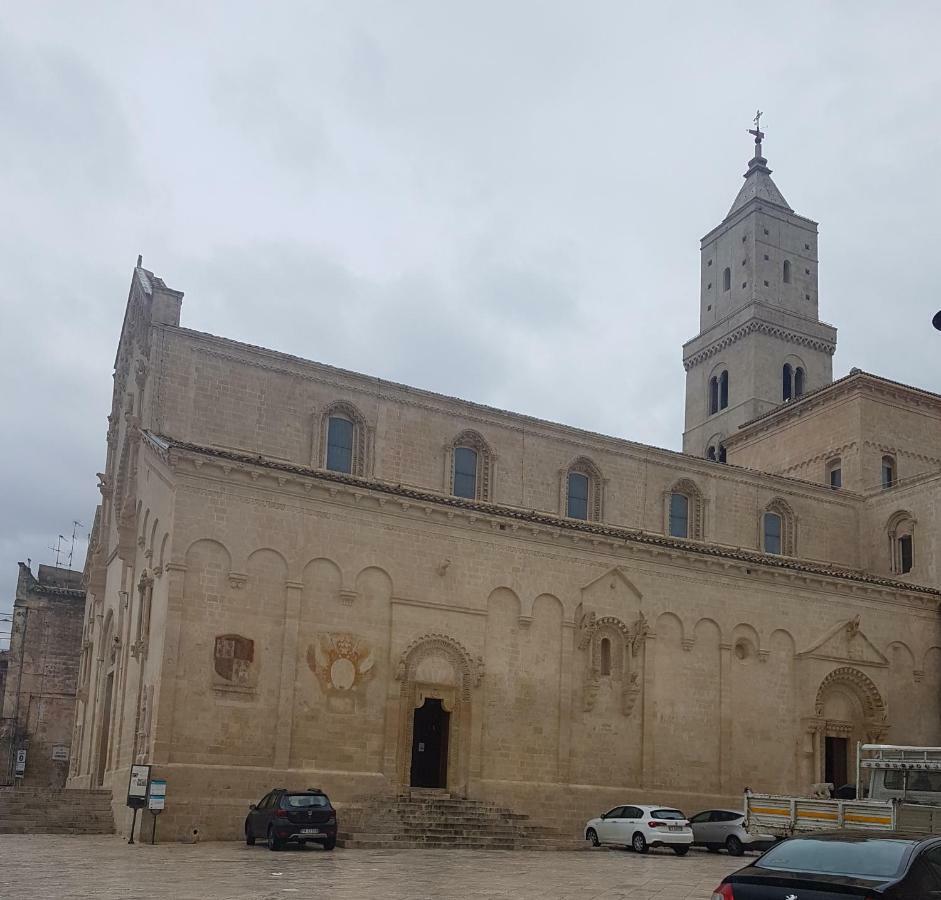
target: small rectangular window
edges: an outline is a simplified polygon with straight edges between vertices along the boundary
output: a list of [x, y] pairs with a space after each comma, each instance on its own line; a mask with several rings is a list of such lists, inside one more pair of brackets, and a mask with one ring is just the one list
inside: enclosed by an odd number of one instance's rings
[[882, 464], [882, 486], [884, 490], [895, 486], [896, 477], [894, 460], [890, 457], [883, 457]]
[[829, 476], [829, 483], [831, 488], [838, 489], [842, 487], [841, 467], [834, 467], [830, 469]]

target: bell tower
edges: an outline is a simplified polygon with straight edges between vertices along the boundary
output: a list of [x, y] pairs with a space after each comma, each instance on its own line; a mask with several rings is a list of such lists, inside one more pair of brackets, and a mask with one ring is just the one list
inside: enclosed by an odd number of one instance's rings
[[724, 220], [701, 240], [700, 333], [683, 346], [683, 361], [687, 376], [683, 451], [689, 454], [724, 460], [723, 438], [766, 411], [832, 382], [832, 358], [836, 345], [836, 329], [818, 319], [818, 282], [817, 223], [794, 212], [774, 182], [763, 154], [759, 112], [749, 133], [754, 137], [755, 150], [744, 177], [744, 182]]

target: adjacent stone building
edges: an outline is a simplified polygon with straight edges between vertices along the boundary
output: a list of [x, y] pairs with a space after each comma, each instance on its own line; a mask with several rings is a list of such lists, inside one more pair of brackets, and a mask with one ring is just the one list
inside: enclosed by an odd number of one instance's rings
[[163, 834], [238, 837], [246, 806], [274, 785], [323, 786], [338, 800], [420, 786], [496, 800], [534, 815], [574, 823], [615, 803], [654, 799], [686, 808], [733, 803], [745, 785], [769, 791], [804, 791], [813, 781], [847, 781], [856, 740], [940, 743], [941, 633], [938, 623], [939, 396], [858, 372], [831, 384], [835, 329], [818, 321], [816, 225], [792, 211], [773, 182], [756, 133], [756, 152], [730, 214], [703, 240], [702, 333], [686, 345], [687, 419], [683, 453], [637, 444], [353, 373], [180, 326], [182, 295], [138, 264], [134, 271], [118, 351], [99, 508], [86, 569], [87, 601], [70, 785], [111, 787], [120, 806], [132, 761], [150, 762], [169, 783]]
[[27, 564], [19, 563], [10, 646], [6, 654], [6, 678], [0, 678], [0, 763], [3, 783], [14, 781], [16, 750], [26, 750], [26, 767], [21, 781], [26, 786], [62, 788], [66, 783], [74, 722], [77, 679], [85, 605], [85, 593], [82, 587], [82, 572], [40, 564], [35, 577]]

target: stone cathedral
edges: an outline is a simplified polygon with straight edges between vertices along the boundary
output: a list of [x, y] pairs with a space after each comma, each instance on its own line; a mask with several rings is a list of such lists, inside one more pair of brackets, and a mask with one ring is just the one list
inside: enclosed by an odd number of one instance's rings
[[701, 242], [700, 332], [682, 348], [687, 381], [683, 452], [664, 450], [480, 405], [188, 329], [181, 324], [182, 295], [140, 264], [134, 269], [116, 359], [101, 495], [85, 572], [87, 602], [69, 785], [112, 788], [121, 829], [130, 763], [147, 762], [169, 783], [161, 835], [238, 838], [247, 805], [275, 786], [321, 786], [340, 802], [423, 787], [494, 801], [538, 817], [579, 823], [618, 802], [663, 802], [687, 810], [736, 803], [743, 789], [804, 793], [813, 782], [850, 780], [857, 740], [941, 744], [941, 574], [941, 396], [860, 371], [832, 381], [836, 330], [819, 319], [817, 223], [793, 211], [773, 180], [756, 127], [755, 151], [731, 209]]

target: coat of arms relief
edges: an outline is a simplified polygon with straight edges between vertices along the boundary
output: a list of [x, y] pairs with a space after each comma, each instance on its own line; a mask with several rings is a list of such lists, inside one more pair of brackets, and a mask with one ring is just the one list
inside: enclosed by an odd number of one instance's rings
[[350, 633], [326, 633], [318, 636], [317, 640], [309, 645], [307, 651], [307, 664], [318, 680], [327, 694], [353, 691], [364, 683], [372, 675], [374, 663], [370, 648], [361, 638]]

